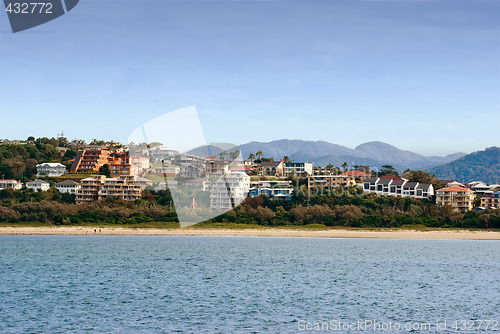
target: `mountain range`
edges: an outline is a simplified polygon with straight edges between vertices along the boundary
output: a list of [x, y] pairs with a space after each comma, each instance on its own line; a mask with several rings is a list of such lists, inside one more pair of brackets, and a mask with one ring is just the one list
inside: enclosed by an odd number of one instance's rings
[[500, 147], [491, 147], [481, 151], [474, 152], [444, 165], [431, 168], [428, 171], [440, 178], [451, 180], [456, 180], [462, 182], [482, 181], [491, 184], [496, 183], [496, 184], [500, 183]]
[[260, 149], [265, 157], [271, 157], [277, 160], [287, 156], [293, 161], [302, 162], [311, 162], [315, 165], [324, 167], [330, 163], [338, 167], [346, 161], [350, 166], [359, 165], [366, 165], [379, 168], [383, 165], [391, 165], [399, 171], [403, 171], [408, 168], [413, 169], [426, 169], [448, 163], [466, 155], [465, 153], [457, 153], [444, 156], [425, 156], [412, 152], [399, 149], [389, 144], [377, 141], [364, 143], [353, 149], [343, 146], [323, 141], [311, 141], [282, 139], [270, 142], [259, 142], [253, 141], [249, 143], [240, 145], [242, 155], [246, 159], [250, 153], [257, 153]]

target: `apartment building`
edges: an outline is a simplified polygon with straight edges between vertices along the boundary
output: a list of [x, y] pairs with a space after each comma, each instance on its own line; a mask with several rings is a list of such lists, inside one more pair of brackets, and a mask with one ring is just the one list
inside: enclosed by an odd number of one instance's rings
[[354, 177], [335, 175], [313, 175], [308, 177], [308, 189], [311, 190], [321, 190], [319, 189], [332, 190], [337, 188], [346, 187], [352, 187], [356, 186], [356, 182]]
[[286, 177], [290, 177], [294, 176], [299, 178], [306, 177], [312, 175], [313, 175], [313, 167], [312, 163], [304, 162], [290, 162], [284, 164], [284, 176]]
[[367, 173], [361, 171], [355, 170], [352, 170], [339, 174], [339, 176], [352, 177], [355, 179], [358, 184], [362, 184], [365, 178], [371, 177], [371, 175]]
[[73, 163], [70, 169], [70, 173], [86, 173], [90, 174], [94, 173], [98, 173], [100, 168], [104, 165], [109, 163], [110, 151], [106, 148], [96, 148], [92, 149], [86, 149], [79, 151], [73, 162]]
[[37, 177], [57, 177], [62, 175], [66, 173], [67, 170], [65, 166], [59, 163], [44, 163], [36, 165], [37, 171]]
[[409, 182], [408, 180], [398, 177], [392, 176], [382, 177], [383, 178], [373, 177], [368, 177], [363, 180], [363, 189], [364, 193], [373, 193], [379, 196], [405, 197], [424, 198], [428, 198], [434, 195], [434, 188], [432, 184], [413, 182]]
[[144, 189], [153, 183], [149, 180], [136, 177], [138, 176], [124, 175], [107, 178], [102, 175], [94, 175], [94, 176], [81, 180], [81, 188], [76, 191], [76, 202], [79, 203], [91, 202], [104, 199], [111, 197], [116, 197], [128, 201], [133, 201], [140, 198]]
[[133, 168], [132, 164], [130, 162], [130, 157], [126, 155], [122, 155], [120, 156], [110, 157], [108, 162], [109, 168], [109, 173], [112, 178], [117, 177], [126, 176], [137, 175], [137, 170]]
[[482, 197], [481, 200], [481, 207], [482, 207], [486, 209], [496, 209], [500, 208], [500, 191], [498, 191], [488, 196]]
[[441, 205], [450, 205], [454, 211], [458, 211], [463, 212], [471, 210], [473, 208], [473, 204], [475, 197], [475, 195], [473, 191], [467, 188], [457, 187], [446, 187], [436, 191], [436, 204]]
[[247, 197], [250, 186], [250, 177], [242, 172], [230, 172], [219, 178], [212, 187], [210, 194], [210, 207], [217, 209], [230, 209], [240, 204]]

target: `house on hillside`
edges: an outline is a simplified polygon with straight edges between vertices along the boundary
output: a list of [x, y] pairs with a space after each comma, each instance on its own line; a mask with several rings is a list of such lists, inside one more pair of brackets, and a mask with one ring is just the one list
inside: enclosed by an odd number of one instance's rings
[[280, 162], [268, 161], [270, 162], [264, 161], [266, 162], [262, 162], [257, 166], [259, 175], [262, 176], [266, 176], [279, 177], [283, 176], [284, 170], [284, 166], [283, 162], [279, 161]]
[[33, 190], [34, 192], [45, 191], [49, 190], [50, 188], [50, 184], [47, 182], [39, 179], [35, 179], [37, 180], [31, 181], [26, 183], [26, 187], [29, 189]]
[[373, 177], [365, 178], [363, 182], [363, 189], [364, 193], [373, 193], [378, 196], [407, 197], [420, 198], [418, 199], [428, 198], [434, 195], [434, 188], [432, 184], [413, 182], [409, 182], [408, 180], [395, 176], [385, 176], [381, 178]]
[[10, 188], [15, 190], [19, 190], [21, 189], [23, 184], [19, 181], [10, 179], [4, 179], [0, 180], [0, 190]]
[[65, 166], [59, 163], [44, 163], [36, 165], [37, 171], [37, 177], [57, 177], [62, 175], [66, 173], [67, 170]]

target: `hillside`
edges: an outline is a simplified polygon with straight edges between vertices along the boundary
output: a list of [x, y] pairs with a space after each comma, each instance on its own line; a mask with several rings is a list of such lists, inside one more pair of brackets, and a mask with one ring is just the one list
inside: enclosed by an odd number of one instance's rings
[[500, 182], [500, 147], [491, 147], [481, 151], [473, 152], [454, 161], [440, 166], [429, 169], [429, 172], [436, 175], [437, 177], [445, 179], [454, 179], [463, 182], [470, 182], [480, 180], [491, 184]]
[[362, 144], [353, 149], [343, 146], [322, 141], [289, 140], [283, 139], [266, 143], [254, 141], [240, 146], [244, 158], [247, 158], [249, 153], [255, 153], [261, 149], [265, 157], [272, 157], [276, 160], [288, 156], [296, 161], [310, 161], [316, 165], [325, 166], [330, 163], [338, 166], [345, 162], [351, 165], [367, 165], [380, 168], [382, 165], [389, 164], [402, 171], [408, 168], [413, 169], [422, 169], [445, 164], [465, 155], [465, 153], [456, 153], [443, 157], [433, 156], [429, 157], [423, 156], [413, 152], [402, 150], [394, 146], [384, 143], [375, 141]]

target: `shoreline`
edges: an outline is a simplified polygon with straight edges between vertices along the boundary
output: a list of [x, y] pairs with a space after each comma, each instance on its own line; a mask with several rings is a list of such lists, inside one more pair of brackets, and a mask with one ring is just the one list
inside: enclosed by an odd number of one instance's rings
[[0, 235], [88, 235], [157, 236], [192, 236], [215, 237], [294, 237], [317, 238], [361, 238], [384, 239], [411, 239], [434, 240], [500, 240], [500, 232], [494, 231], [468, 230], [401, 230], [393, 229], [367, 230], [339, 229], [317, 230], [309, 230], [274, 228], [253, 229], [193, 228], [168, 228], [164, 229], [154, 228], [137, 228], [76, 226], [40, 227], [0, 226]]

